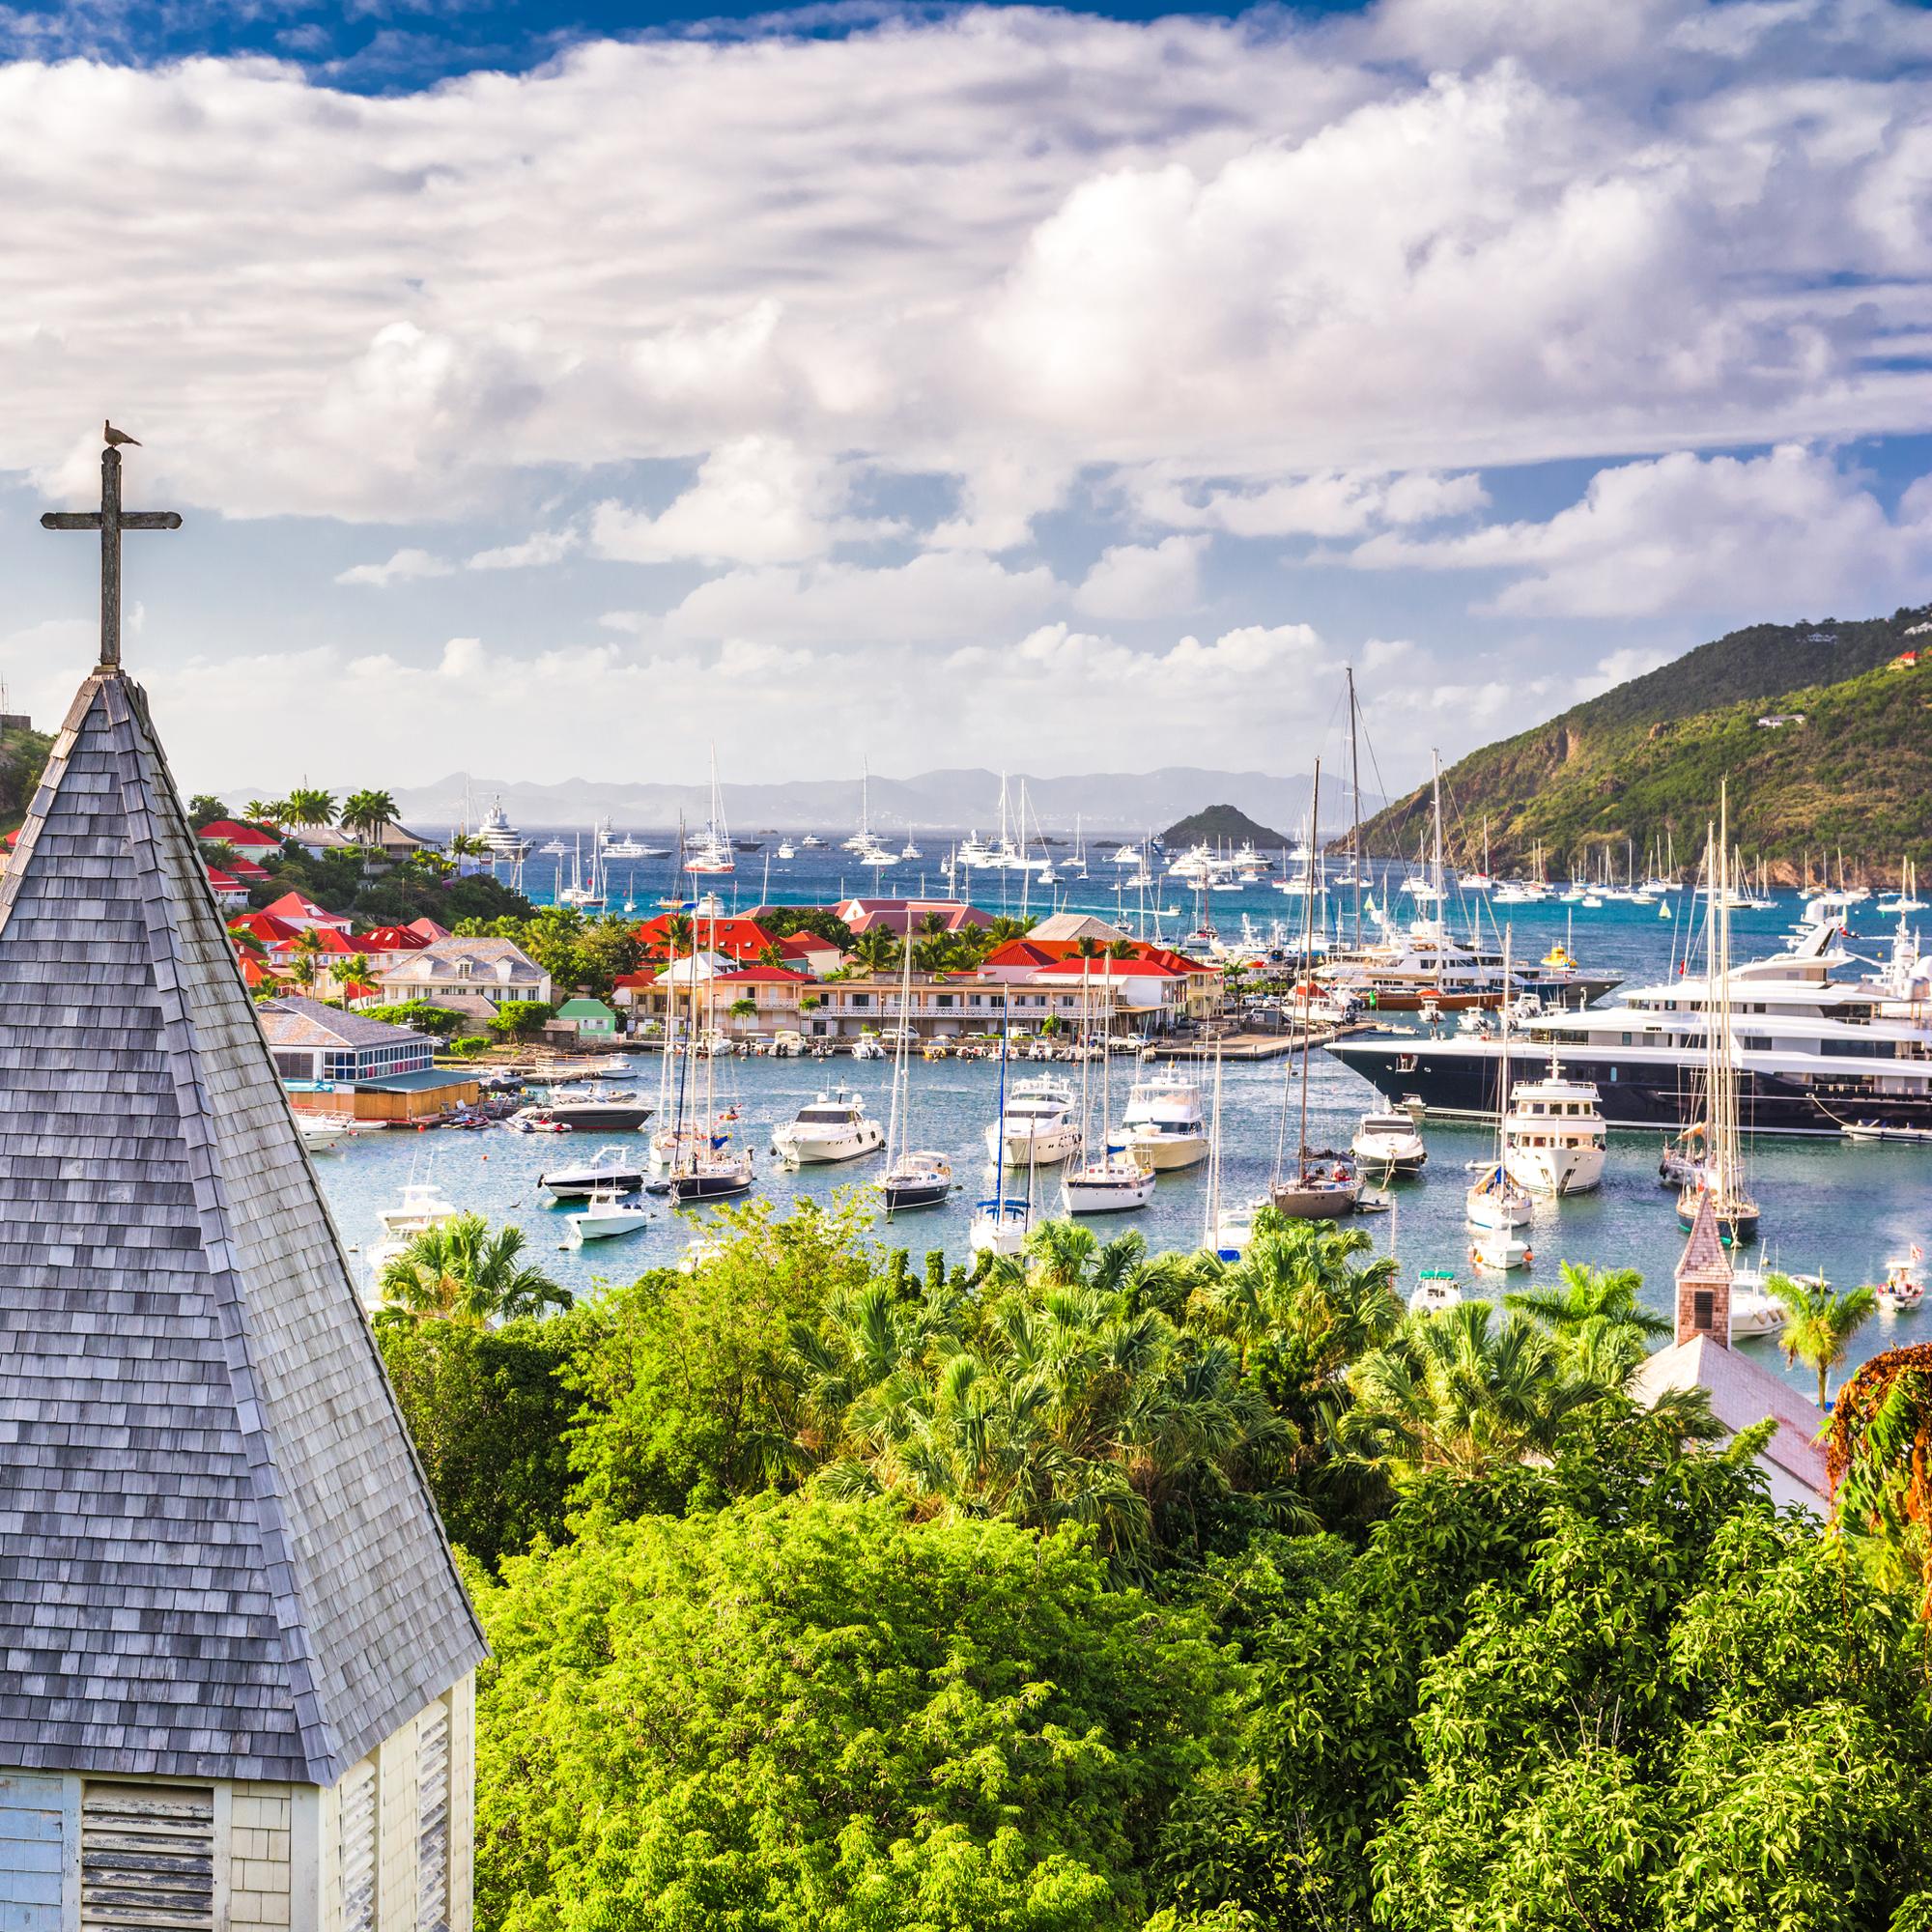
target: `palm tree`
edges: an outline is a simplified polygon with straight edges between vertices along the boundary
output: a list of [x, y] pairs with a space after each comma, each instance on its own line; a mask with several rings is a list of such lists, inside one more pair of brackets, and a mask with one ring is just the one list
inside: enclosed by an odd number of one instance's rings
[[1775, 1272], [1766, 1283], [1768, 1294], [1784, 1305], [1788, 1316], [1780, 1343], [1788, 1363], [1801, 1360], [1815, 1370], [1818, 1380], [1818, 1407], [1828, 1411], [1830, 1373], [1842, 1363], [1857, 1333], [1878, 1309], [1877, 1292], [1868, 1284], [1839, 1293], [1821, 1283], [1802, 1282]]
[[741, 997], [731, 1003], [727, 1009], [729, 1016], [742, 1022], [756, 1017], [757, 1008], [755, 1000], [749, 997]]
[[400, 1254], [384, 1264], [379, 1282], [384, 1304], [377, 1319], [403, 1321], [441, 1319], [482, 1327], [571, 1306], [571, 1293], [523, 1258], [525, 1235], [512, 1225], [492, 1233], [482, 1215], [470, 1213], [415, 1235]]
[[1552, 1333], [1526, 1316], [1512, 1313], [1498, 1325], [1492, 1306], [1475, 1300], [1431, 1316], [1408, 1316], [1391, 1341], [1359, 1359], [1348, 1377], [1354, 1402], [1337, 1425], [1337, 1446], [1359, 1462], [1399, 1474], [1436, 1470], [1473, 1478], [1530, 1454], [1549, 1451], [1570, 1414], [1608, 1393], [1602, 1384], [1566, 1373]]
[[1394, 1286], [1398, 1264], [1388, 1256], [1358, 1262], [1373, 1251], [1372, 1237], [1362, 1229], [1290, 1220], [1268, 1207], [1257, 1213], [1253, 1236], [1245, 1253], [1232, 1264], [1210, 1264], [1207, 1278], [1195, 1292], [1191, 1319], [1233, 1341], [1244, 1367], [1257, 1346], [1290, 1344], [1300, 1350], [1305, 1373], [1318, 1381], [1331, 1378], [1366, 1351], [1389, 1342], [1403, 1323], [1404, 1308]]
[[287, 818], [287, 807], [282, 801], [265, 801], [257, 799], [248, 802], [243, 810], [243, 817], [250, 824], [274, 828], [278, 831]]
[[332, 976], [346, 1000], [352, 988], [372, 984], [374, 971], [371, 961], [362, 953], [354, 953], [338, 961], [333, 969]]
[[1642, 1275], [1635, 1269], [1605, 1269], [1565, 1262], [1560, 1268], [1564, 1286], [1557, 1290], [1529, 1290], [1505, 1294], [1505, 1306], [1536, 1317], [1556, 1333], [1570, 1366], [1594, 1378], [1621, 1386], [1648, 1355], [1648, 1342], [1671, 1334], [1672, 1323], [1639, 1303]]
[[290, 982], [306, 992], [312, 992], [317, 983], [321, 971], [316, 954], [309, 952], [296, 952], [286, 967], [286, 977]]
[[987, 951], [1024, 936], [1033, 922], [1003, 915], [994, 918], [986, 929]]
[[873, 973], [883, 973], [895, 967], [900, 959], [902, 941], [890, 927], [876, 923], [856, 938], [853, 953]]
[[335, 802], [332, 794], [325, 790], [303, 786], [291, 790], [283, 806], [288, 821], [301, 829], [328, 826], [335, 817]]
[[364, 789], [349, 794], [341, 805], [340, 821], [344, 827], [361, 835], [365, 843], [373, 843], [386, 824], [394, 818], [397, 809], [392, 796], [385, 791]]

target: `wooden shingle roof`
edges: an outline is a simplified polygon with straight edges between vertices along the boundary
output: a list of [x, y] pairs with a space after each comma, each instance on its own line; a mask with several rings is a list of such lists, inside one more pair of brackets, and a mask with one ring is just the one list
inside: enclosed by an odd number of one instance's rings
[[89, 677], [76, 697], [0, 887], [0, 1767], [327, 1783], [479, 1661], [484, 1647], [388, 1386], [344, 1253], [304, 1154], [138, 688], [111, 671]]

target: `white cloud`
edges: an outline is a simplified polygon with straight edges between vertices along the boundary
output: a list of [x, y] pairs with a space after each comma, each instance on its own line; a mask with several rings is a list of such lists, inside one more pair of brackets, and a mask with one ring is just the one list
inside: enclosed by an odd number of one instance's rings
[[[938, 553], [918, 557], [901, 566], [873, 568], [836, 562], [805, 569], [768, 568], [733, 571], [695, 588], [665, 619], [667, 633], [680, 638], [788, 642], [911, 644], [961, 640], [1006, 630], [1044, 611], [1061, 594], [1061, 586], [1044, 567], [1009, 570], [990, 558], [965, 553]], [[907, 662], [899, 674], [913, 679], [916, 668]]]
[[466, 566], [472, 570], [498, 570], [542, 567], [560, 561], [580, 548], [582, 538], [574, 528], [534, 532], [522, 542], [488, 549], [472, 554]]
[[1198, 493], [1155, 475], [1142, 479], [1135, 491], [1136, 501], [1145, 515], [1180, 527], [1208, 527], [1249, 538], [1299, 536], [1337, 538], [1360, 534], [1378, 526], [1413, 526], [1465, 514], [1485, 507], [1490, 499], [1478, 475], [1420, 471], [1390, 475], [1335, 471], [1232, 489], [1210, 487]]
[[1762, 456], [1701, 458], [1686, 452], [1600, 470], [1580, 500], [1545, 521], [1497, 524], [1455, 537], [1428, 540], [1394, 534], [1373, 536], [1349, 554], [1359, 568], [1421, 567], [1501, 571], [1511, 578], [1482, 609], [1492, 613], [1518, 616], [1632, 617], [1665, 612], [1746, 612], [1764, 617], [1821, 611], [1846, 597], [1859, 609], [1875, 609], [1921, 586], [1932, 558], [1932, 493], [1917, 485], [1893, 520], [1868, 490], [1818, 451], [1784, 444]]
[[[0, 192], [62, 218], [14, 224], [0, 377], [17, 406], [0, 425], [0, 465], [54, 476], [102, 394], [137, 395], [144, 475], [184, 501], [250, 516], [293, 512], [413, 521], [490, 505], [519, 469], [729, 452], [755, 436], [820, 466], [844, 460], [958, 480], [962, 502], [937, 540], [973, 551], [1011, 548], [1078, 473], [1159, 464], [1179, 487], [1217, 480], [1229, 520], [1304, 521], [1320, 507], [1275, 496], [1285, 449], [1309, 477], [1355, 476], [1925, 424], [1932, 380], [1881, 352], [1931, 308], [1922, 14], [1884, 0], [1817, 0], [1801, 11], [1672, 0], [1392, 0], [1312, 29], [1290, 14], [1127, 22], [1027, 9], [974, 8], [839, 35], [586, 43], [526, 74], [479, 73], [420, 93], [341, 93], [260, 60], [0, 68]], [[767, 562], [801, 560], [834, 512], [782, 493], [733, 538], [719, 485], [673, 517], [611, 524], [613, 544]]]
[[718, 446], [704, 459], [692, 485], [657, 516], [632, 511], [614, 501], [600, 502], [592, 516], [592, 540], [597, 554], [609, 558], [650, 563], [684, 558], [753, 563], [796, 562], [819, 556], [840, 538], [884, 534], [887, 526], [841, 518], [850, 479], [838, 465], [810, 456], [785, 438], [753, 434]]
[[444, 577], [452, 573], [453, 567], [448, 561], [420, 548], [398, 549], [384, 562], [355, 565], [338, 574], [334, 582], [341, 584], [385, 587], [393, 583]]
[[1104, 618], [1132, 618], [1169, 615], [1186, 610], [1197, 598], [1200, 562], [1208, 542], [1204, 536], [1170, 536], [1154, 546], [1116, 546], [1104, 551], [1075, 593], [1074, 604], [1084, 613]]

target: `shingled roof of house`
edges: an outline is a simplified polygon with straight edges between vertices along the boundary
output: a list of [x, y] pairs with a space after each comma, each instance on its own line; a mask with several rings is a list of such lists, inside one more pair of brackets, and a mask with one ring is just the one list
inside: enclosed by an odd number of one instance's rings
[[326, 1784], [473, 1666], [485, 1650], [386, 1379], [345, 1256], [303, 1151], [137, 686], [109, 671], [81, 685], [0, 887], [0, 1766]]

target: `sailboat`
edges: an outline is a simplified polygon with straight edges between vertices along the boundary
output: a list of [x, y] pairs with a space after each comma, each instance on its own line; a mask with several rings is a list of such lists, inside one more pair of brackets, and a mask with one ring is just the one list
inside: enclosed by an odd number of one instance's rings
[[1762, 1211], [1747, 1188], [1743, 1166], [1730, 990], [1730, 915], [1733, 903], [1729, 878], [1727, 781], [1720, 786], [1719, 821], [1711, 845], [1713, 875], [1707, 908], [1707, 954], [1710, 968], [1704, 1006], [1706, 1043], [1706, 1124], [1704, 1168], [1684, 1186], [1677, 1201], [1680, 1225], [1689, 1231], [1695, 1221], [1701, 1195], [1709, 1194], [1722, 1241], [1727, 1247], [1748, 1244], [1757, 1238]]
[[[717, 1132], [716, 1079], [717, 1053], [706, 1050], [701, 1112], [709, 1125], [701, 1132], [685, 1133], [687, 1086], [693, 1083], [691, 1062], [698, 1051], [702, 1035], [708, 1046], [711, 1024], [712, 980], [703, 980], [702, 1009], [694, 964], [693, 1013], [680, 1066], [674, 1137], [666, 1190], [675, 1207], [730, 1199], [751, 1191], [755, 1180], [750, 1152], [732, 1152], [724, 1136]], [[694, 930], [694, 962], [696, 950]]]
[[706, 830], [690, 845], [684, 860], [684, 869], [693, 874], [727, 874], [735, 872], [735, 859], [724, 810], [714, 743], [710, 753], [710, 803]]
[[[1006, 1154], [1007, 1137], [1003, 1131], [994, 1133], [995, 1188], [991, 1197], [979, 1202], [969, 1227], [969, 1248], [976, 1253], [989, 1253], [995, 1256], [1016, 1256], [1023, 1251], [1032, 1217], [1031, 1186], [1026, 1197], [1010, 1198], [1006, 1195]], [[1008, 1013], [1003, 1009], [997, 1106], [999, 1122], [1004, 1122], [1006, 1115], [1006, 1096], [1010, 1023]]]
[[886, 1144], [889, 1170], [877, 1181], [889, 1219], [896, 1212], [940, 1206], [948, 1197], [952, 1185], [952, 1162], [945, 1154], [932, 1151], [912, 1151], [909, 1145], [911, 1126], [909, 1050], [913, 1031], [909, 1014], [913, 945], [909, 930], [902, 946], [902, 973], [892, 1094]]
[[[1332, 1153], [1312, 1154], [1307, 1138], [1309, 1062], [1312, 1024], [1309, 1011], [1310, 975], [1302, 974], [1296, 986], [1299, 1078], [1299, 1120], [1295, 1160], [1292, 1171], [1283, 1172], [1278, 1142], [1276, 1173], [1269, 1186], [1268, 1201], [1281, 1214], [1297, 1219], [1334, 1219], [1353, 1212], [1362, 1186], [1359, 1175], [1350, 1158]], [[1305, 959], [1311, 943], [1312, 897], [1303, 900], [1302, 943]], [[1319, 825], [1321, 764], [1318, 758], [1314, 766], [1311, 824]]]
[[[1112, 1055], [1102, 1050], [1101, 1065], [1099, 1158], [1087, 1160], [1066, 1170], [1062, 1180], [1062, 1201], [1069, 1215], [1127, 1211], [1146, 1207], [1154, 1195], [1155, 1172], [1123, 1151], [1116, 1151], [1110, 1145], [1110, 1071]], [[1091, 1056], [1082, 1055], [1081, 1130], [1084, 1145], [1088, 1145]], [[1103, 1006], [1111, 1032], [1113, 1007], [1111, 981], [1112, 957], [1106, 960], [1106, 986]], [[1091, 1015], [1087, 1011], [1087, 977], [1083, 970], [1082, 998], [1084, 1035], [1092, 1037]]]
[[[1512, 1230], [1530, 1221], [1532, 1207], [1530, 1194], [1508, 1170], [1506, 1142], [1512, 1081], [1509, 1042], [1510, 1005], [1506, 1000], [1497, 1011], [1500, 1029], [1497, 1066], [1498, 1094], [1495, 1153], [1465, 1195], [1465, 1219], [1478, 1232], [1471, 1252], [1481, 1264], [1505, 1268], [1522, 1264], [1528, 1258], [1528, 1248], [1512, 1237]], [[1511, 939], [1506, 928], [1503, 954], [1505, 985], [1510, 979]]]

